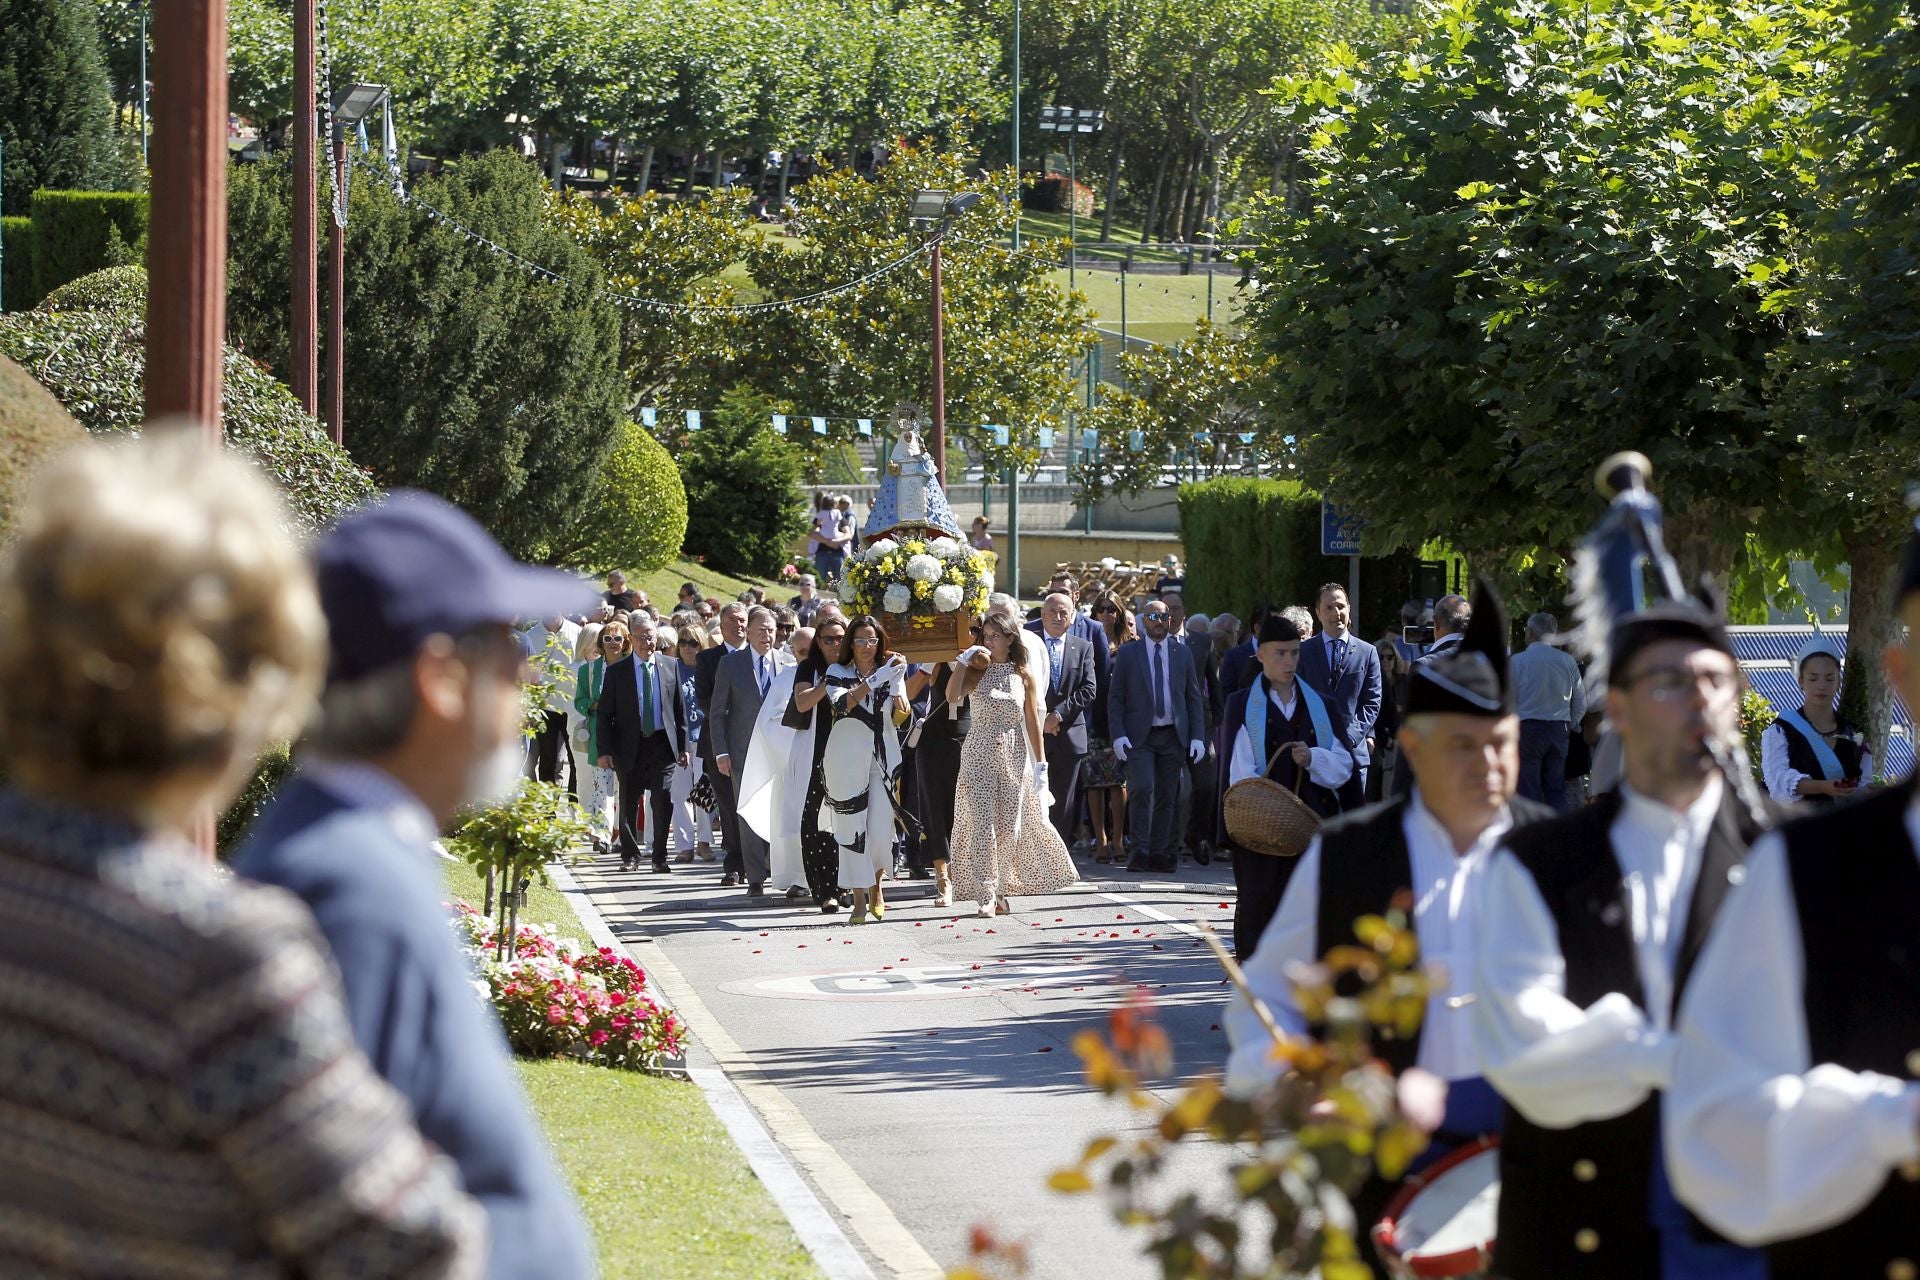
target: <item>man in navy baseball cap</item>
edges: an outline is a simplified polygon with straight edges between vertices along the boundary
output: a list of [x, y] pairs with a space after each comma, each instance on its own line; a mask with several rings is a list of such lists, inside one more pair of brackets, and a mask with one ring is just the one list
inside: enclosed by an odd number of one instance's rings
[[301, 765], [256, 824], [234, 865], [241, 874], [287, 888], [307, 901], [334, 951], [356, 1037], [379, 1071], [410, 1100], [422, 1132], [457, 1162], [465, 1187], [489, 1212], [492, 1277], [588, 1277], [594, 1269], [584, 1225], [521, 1094], [498, 1022], [478, 998], [446, 917], [435, 839], [462, 807], [504, 800], [518, 784], [525, 753], [522, 713], [526, 657], [513, 626], [515, 619], [580, 612], [595, 600], [591, 586], [569, 575], [516, 563], [469, 515], [426, 493], [400, 492], [348, 514], [318, 543], [313, 558], [331, 643], [329, 674], [316, 720], [300, 748]]

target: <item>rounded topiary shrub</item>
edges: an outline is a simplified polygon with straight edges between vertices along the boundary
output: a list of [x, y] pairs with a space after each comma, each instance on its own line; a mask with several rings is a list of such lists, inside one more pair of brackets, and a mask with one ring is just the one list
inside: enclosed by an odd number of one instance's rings
[[616, 569], [644, 572], [664, 567], [680, 554], [688, 526], [688, 500], [680, 472], [664, 447], [643, 426], [623, 422], [612, 451], [598, 469], [598, 481], [574, 510], [562, 535], [547, 549], [548, 562], [569, 565], [598, 574]]
[[16, 362], [0, 355], [0, 528], [10, 522], [11, 508], [23, 482], [40, 463], [61, 450], [88, 439], [86, 431], [47, 390]]
[[[142, 422], [145, 361], [145, 273], [139, 267], [118, 267], [87, 275], [50, 295], [36, 311], [0, 315], [0, 354], [14, 359], [90, 432], [102, 434], [135, 430]], [[302, 408], [289, 389], [255, 361], [227, 347], [223, 372], [223, 426], [227, 446], [250, 457], [284, 489], [290, 510], [304, 529], [319, 529], [346, 508], [372, 498], [377, 491], [372, 481]]]

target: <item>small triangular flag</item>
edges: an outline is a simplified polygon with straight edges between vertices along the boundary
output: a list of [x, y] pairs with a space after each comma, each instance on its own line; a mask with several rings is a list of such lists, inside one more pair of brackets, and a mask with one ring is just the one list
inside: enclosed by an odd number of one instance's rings
[[772, 417], [772, 425], [776, 433], [783, 435], [787, 434], [787, 415], [783, 414], [774, 414]]
[[657, 423], [657, 413], [654, 407], [649, 406], [641, 408], [641, 417], [642, 425], [648, 428], [654, 428]]
[[823, 435], [827, 434], [827, 419], [822, 416], [812, 416], [810, 419], [813, 431], [816, 435]]
[[857, 421], [857, 427], [860, 435], [867, 437], [871, 437], [873, 433], [873, 424], [871, 419], [867, 418], [859, 418]]
[[1009, 442], [1009, 428], [1004, 425], [992, 425], [992, 429], [994, 443], [999, 446], [1006, 446]]
[[1038, 448], [1043, 451], [1053, 449], [1055, 442], [1055, 432], [1053, 428], [1043, 427], [1038, 430]]
[[691, 431], [699, 431], [701, 427], [701, 411], [697, 409], [690, 409], [686, 411], [686, 427]]
[[1082, 429], [1082, 448], [1087, 451], [1092, 451], [1098, 448], [1098, 432], [1093, 429]]
[[1210, 431], [1202, 430], [1195, 433], [1195, 440], [1197, 444], [1206, 445], [1211, 443], [1211, 435]]
[[1139, 430], [1133, 430], [1129, 432], [1128, 443], [1129, 450], [1137, 452], [1142, 450], [1144, 442], [1143, 432]]
[[1237, 434], [1239, 441], [1243, 444], [1251, 444], [1256, 436], [1251, 432], [1242, 432]]

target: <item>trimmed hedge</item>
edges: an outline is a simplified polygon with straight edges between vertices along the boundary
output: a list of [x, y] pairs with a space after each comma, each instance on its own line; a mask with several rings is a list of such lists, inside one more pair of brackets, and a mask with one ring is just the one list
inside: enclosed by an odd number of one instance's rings
[[[0, 316], [0, 353], [18, 362], [92, 433], [116, 433], [136, 429], [142, 421], [145, 362], [145, 273], [138, 267], [122, 267], [87, 277], [43, 302], [39, 310]], [[290, 391], [259, 364], [231, 347], [224, 351], [222, 416], [227, 445], [246, 455], [281, 486], [292, 516], [304, 531], [317, 531], [348, 507], [372, 499], [376, 486], [303, 410]]]
[[43, 298], [61, 286], [100, 269], [138, 260], [148, 225], [148, 198], [145, 193], [41, 190], [33, 194], [31, 208], [35, 294]]
[[547, 562], [568, 565], [598, 575], [614, 570], [643, 573], [663, 568], [680, 555], [688, 524], [688, 496], [679, 471], [669, 453], [645, 428], [629, 421], [622, 424], [613, 450], [597, 471], [597, 482], [571, 513], [565, 529], [546, 551]]
[[39, 463], [58, 451], [87, 439], [87, 432], [26, 369], [0, 355], [0, 529], [10, 523], [11, 510], [21, 485]]
[[[1260, 601], [1313, 608], [1318, 587], [1330, 582], [1345, 586], [1349, 579], [1349, 559], [1320, 555], [1320, 495], [1297, 482], [1227, 478], [1180, 486], [1178, 500], [1187, 571], [1184, 600], [1189, 613], [1231, 611], [1244, 623]], [[1361, 557], [1361, 598], [1354, 603], [1353, 633], [1371, 641], [1388, 625], [1398, 626], [1399, 608], [1412, 594], [1418, 556], [1405, 553]]]
[[0, 309], [23, 310], [30, 308], [39, 298], [34, 288], [31, 219], [26, 216], [0, 217]]

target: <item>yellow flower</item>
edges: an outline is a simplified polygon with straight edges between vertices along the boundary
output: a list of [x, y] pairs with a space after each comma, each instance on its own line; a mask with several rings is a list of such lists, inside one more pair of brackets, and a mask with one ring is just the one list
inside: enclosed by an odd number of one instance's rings
[[950, 569], [945, 576], [946, 581], [952, 584], [958, 585], [963, 582], [963, 574], [957, 569]]
[[925, 582], [914, 582], [913, 587], [914, 598], [924, 600], [931, 596], [933, 587], [931, 583]]
[[926, 544], [922, 541], [911, 541], [906, 544], [906, 550], [911, 554], [920, 554], [925, 552], [926, 548]]

